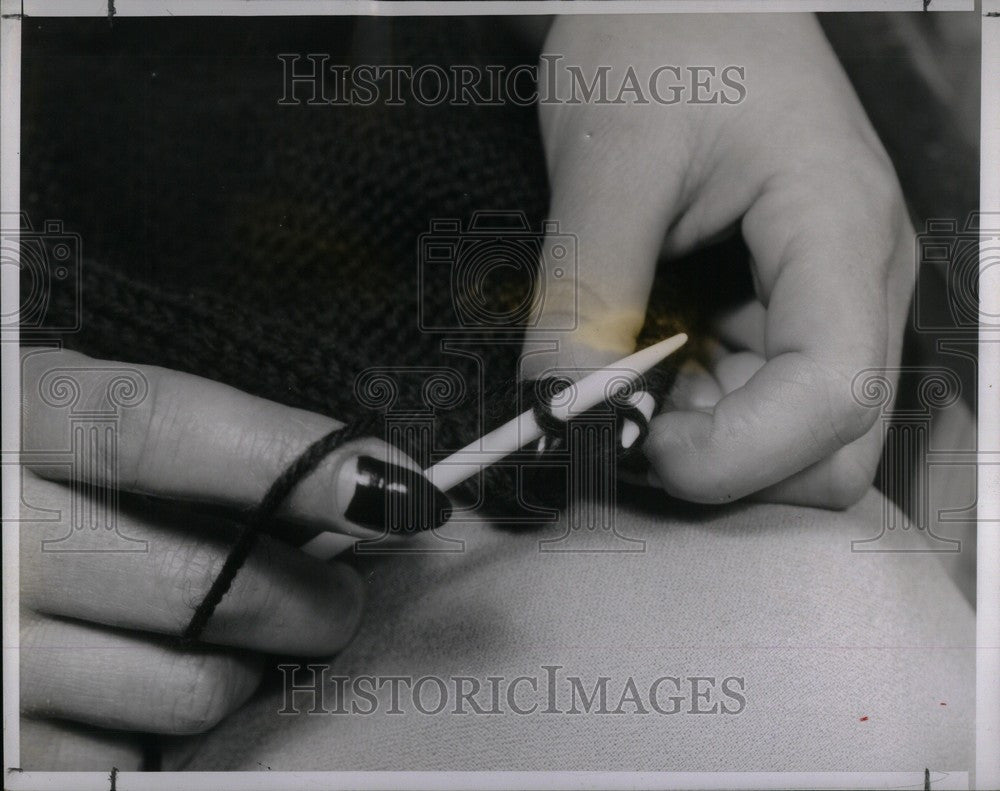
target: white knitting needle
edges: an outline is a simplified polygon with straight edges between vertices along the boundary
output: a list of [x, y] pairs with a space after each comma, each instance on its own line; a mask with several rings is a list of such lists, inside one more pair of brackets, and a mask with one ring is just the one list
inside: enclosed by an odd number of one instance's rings
[[[562, 421], [596, 406], [684, 345], [688, 335], [681, 333], [637, 352], [607, 367], [594, 372], [558, 392], [552, 400], [552, 414]], [[424, 474], [444, 492], [527, 444], [541, 437], [543, 432], [535, 420], [532, 410], [528, 410], [426, 470]], [[357, 537], [324, 531], [300, 547], [303, 551], [323, 560], [333, 557], [357, 541]], [[637, 393], [629, 400], [648, 417], [652, 414], [652, 396]], [[635, 439], [639, 432], [635, 426]]]
[[[632, 354], [569, 385], [553, 397], [551, 411], [554, 417], [564, 421], [590, 409], [608, 398], [683, 346], [689, 337], [681, 333]], [[530, 409], [424, 471], [424, 475], [442, 491], [446, 491], [529, 443], [538, 439], [544, 434], [534, 418], [533, 410]]]

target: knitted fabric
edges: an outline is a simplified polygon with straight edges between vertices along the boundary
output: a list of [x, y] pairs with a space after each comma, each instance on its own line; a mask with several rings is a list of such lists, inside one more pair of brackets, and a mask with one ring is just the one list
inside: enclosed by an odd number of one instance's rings
[[[81, 330], [62, 337], [66, 345], [99, 358], [161, 365], [218, 380], [259, 396], [352, 422], [374, 407], [398, 413], [432, 409], [436, 450], [456, 449], [512, 414], [509, 406], [523, 330], [518, 317], [490, 328], [457, 326], [445, 334], [422, 331], [419, 318], [454, 315], [457, 293], [448, 267], [421, 267], [420, 239], [437, 219], [457, 220], [463, 229], [480, 210], [517, 211], [536, 232], [545, 216], [549, 192], [535, 108], [516, 106], [278, 106], [283, 72], [276, 52], [329, 53], [333, 62], [350, 64], [373, 49], [396, 63], [515, 64], [529, 62], [490, 26], [463, 19], [357, 21], [337, 19], [314, 24], [252, 20], [198, 26], [200, 39], [191, 40], [192, 25], [130, 20], [40, 38], [24, 68], [24, 204], [37, 220], [59, 218], [81, 235], [84, 251]], [[741, 266], [741, 248], [735, 241], [658, 277], [640, 347], [683, 329], [698, 334], [699, 319], [692, 306], [717, 301], [717, 282], [733, 282], [723, 270]], [[499, 314], [523, 302], [531, 281], [517, 276], [509, 281], [486, 281], [486, 307]], [[394, 380], [399, 393], [391, 405], [359, 402], [359, 383], [375, 368]], [[510, 471], [490, 477], [488, 504], [508, 508], [514, 492]], [[428, 404], [428, 389], [442, 372], [459, 384], [453, 398]], [[50, 317], [74, 311], [71, 291], [57, 292]], [[672, 366], [657, 371], [654, 397], [663, 397]], [[419, 462], [427, 463], [427, 448], [406, 447]], [[66, 56], [79, 34], [81, 57]], [[495, 403], [508, 404], [506, 413], [489, 409]], [[44, 52], [48, 43], [63, 56]]]

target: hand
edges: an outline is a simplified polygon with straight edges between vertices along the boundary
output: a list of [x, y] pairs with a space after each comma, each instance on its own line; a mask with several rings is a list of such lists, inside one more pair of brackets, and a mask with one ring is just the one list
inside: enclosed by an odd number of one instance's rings
[[[98, 756], [108, 754], [123, 763], [129, 744], [71, 724], [75, 722], [102, 728], [172, 734], [203, 732], [243, 703], [258, 685], [264, 663], [261, 654], [331, 655], [351, 639], [361, 617], [363, 586], [355, 571], [341, 563], [326, 564], [280, 541], [263, 535], [208, 623], [198, 650], [183, 649], [176, 641], [217, 574], [233, 540], [235, 527], [206, 505], [252, 508], [272, 482], [310, 443], [338, 426], [335, 420], [260, 399], [215, 382], [164, 369], [96, 361], [68, 351], [29, 349], [22, 352], [25, 460], [21, 533], [21, 705], [28, 719], [21, 740], [28, 755], [45, 754], [46, 770], [64, 754], [107, 769]], [[73, 513], [102, 513], [101, 492], [73, 485], [73, 469], [51, 454], [72, 447], [68, 410], [52, 394], [61, 387], [50, 377], [61, 369], [79, 390], [73, 411], [105, 407], [109, 382], [124, 370], [139, 374], [141, 394], [134, 406], [119, 406], [113, 437], [117, 453], [117, 475], [110, 478], [107, 445], [87, 443], [90, 480], [147, 496], [122, 496], [117, 513], [119, 536], [103, 528], [73, 531]], [[380, 440], [363, 438], [337, 449], [293, 491], [281, 515], [292, 523], [357, 535], [378, 535], [346, 518], [361, 487], [356, 476], [358, 457], [399, 460]]]
[[[691, 104], [691, 87], [677, 104], [541, 103], [540, 120], [552, 190], [550, 217], [578, 238], [578, 280], [547, 297], [539, 327], [528, 333], [525, 350], [538, 350], [538, 340], [556, 340], [560, 351], [526, 357], [523, 375], [536, 376], [553, 366], [573, 368], [604, 365], [634, 350], [660, 251], [678, 257], [739, 227], [749, 249], [757, 299], [719, 322], [720, 347], [711, 372], [688, 368], [679, 379], [673, 400], [679, 408], [653, 418], [645, 448], [659, 482], [672, 495], [699, 502], [725, 502], [750, 495], [763, 500], [832, 507], [852, 505], [870, 487], [880, 455], [881, 435], [874, 410], [856, 403], [850, 383], [862, 369], [898, 366], [912, 283], [912, 230], [892, 167], [815, 19], [805, 14], [557, 17], [545, 44], [540, 83], [554, 76], [559, 86], [570, 86], [569, 68], [578, 66], [589, 83], [600, 66], [610, 67], [608, 85], [619, 86], [629, 66], [645, 82], [660, 65], [691, 66], [742, 67], [747, 96], [734, 104]], [[579, 328], [570, 334], [552, 329], [564, 323], [572, 290], [579, 296]]]

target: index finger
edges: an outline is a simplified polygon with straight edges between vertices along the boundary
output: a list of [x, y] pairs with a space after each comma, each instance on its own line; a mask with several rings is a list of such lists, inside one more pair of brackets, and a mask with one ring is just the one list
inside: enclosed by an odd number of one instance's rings
[[[313, 442], [342, 425], [332, 418], [259, 398], [214, 381], [168, 369], [93, 360], [73, 351], [27, 350], [22, 355], [24, 417], [22, 458], [37, 474], [53, 479], [85, 478], [88, 482], [167, 498], [216, 503], [241, 508], [256, 505], [274, 482]], [[384, 531], [388, 520], [409, 520], [403, 530], [436, 528], [451, 515], [447, 498], [419, 473], [419, 467], [402, 452], [375, 437], [357, 439], [336, 448], [296, 486], [279, 513], [301, 523], [368, 539]], [[113, 423], [81, 433], [72, 416], [102, 411], [115, 417]], [[115, 377], [134, 389], [131, 400], [113, 409], [107, 402]]]

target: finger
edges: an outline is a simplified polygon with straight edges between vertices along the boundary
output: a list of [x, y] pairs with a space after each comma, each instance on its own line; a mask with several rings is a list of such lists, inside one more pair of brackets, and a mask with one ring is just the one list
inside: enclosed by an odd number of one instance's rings
[[[712, 374], [695, 360], [685, 361], [678, 373], [671, 395], [671, 404], [676, 408], [710, 413], [724, 395], [744, 385], [765, 362], [762, 358], [751, 352], [728, 352], [720, 344], [711, 349], [712, 364]], [[662, 489], [664, 484], [653, 466], [639, 480], [634, 476], [628, 480]]]
[[71, 722], [22, 718], [20, 724], [20, 770], [37, 772], [90, 771], [110, 772], [114, 767], [123, 772], [141, 771], [144, 752], [137, 735], [100, 729]]
[[750, 351], [725, 353], [717, 358], [712, 365], [712, 371], [723, 394], [729, 394], [744, 386], [767, 362], [762, 356]]
[[134, 633], [110, 630], [79, 622], [58, 620], [23, 613], [21, 629], [21, 711], [29, 716], [67, 719], [105, 728], [174, 734], [199, 733], [209, 729], [248, 699], [261, 679], [261, 661], [254, 657], [210, 650], [183, 651]]
[[[654, 146], [631, 125], [589, 119], [583, 114], [547, 108], [542, 117], [552, 192], [547, 229], [543, 244], [534, 302], [541, 308], [526, 329], [521, 379], [560, 375], [576, 379], [634, 352], [636, 338], [643, 325], [659, 252], [670, 216], [663, 206], [671, 195], [666, 175], [654, 181], [642, 167], [643, 182], [635, 180], [637, 164], [653, 154]], [[624, 450], [632, 446], [643, 432], [634, 420], [623, 420], [619, 442]], [[635, 404], [648, 420], [656, 403], [650, 393], [639, 391]], [[616, 154], [624, 147], [631, 147], [633, 156], [623, 159]], [[544, 60], [544, 68], [563, 69]]]
[[717, 380], [702, 364], [694, 360], [686, 360], [681, 364], [670, 394], [670, 403], [675, 409], [704, 411], [710, 412], [722, 397], [723, 393]]
[[[651, 419], [656, 406], [653, 396], [645, 391], [638, 391], [631, 394], [627, 399], [629, 404], [639, 410], [647, 422]], [[638, 424], [631, 419], [625, 418], [621, 436], [621, 447], [626, 450], [632, 446], [641, 435], [641, 430]]]
[[766, 352], [765, 336], [766, 310], [758, 300], [751, 300], [730, 310], [724, 312], [715, 319], [714, 327], [721, 341], [733, 349], [751, 351], [763, 358]]
[[[551, 225], [544, 240], [536, 295], [540, 311], [526, 333], [523, 377], [535, 379], [551, 368], [582, 372], [614, 361], [634, 351], [636, 337], [643, 324], [660, 248], [680, 194], [683, 170], [655, 131], [660, 125], [656, 110], [642, 106], [592, 108], [566, 105], [540, 107], [540, 118], [552, 191], [549, 212]], [[546, 42], [547, 51], [556, 52], [583, 37], [600, 35], [593, 25], [563, 19]], [[540, 68], [546, 80], [565, 85], [572, 79], [564, 58], [543, 58]], [[571, 248], [576, 256], [556, 256], [560, 248]]]
[[[654, 418], [646, 450], [669, 492], [691, 500], [718, 502], [736, 499], [787, 478], [869, 432], [877, 413], [854, 398], [850, 386], [858, 371], [886, 364], [888, 336], [887, 278], [903, 210], [901, 205], [857, 198], [857, 185], [813, 184], [773, 183], [746, 215], [742, 229], [757, 262], [762, 301], [767, 305], [767, 363], [743, 386], [725, 396], [710, 414], [677, 411]], [[827, 216], [831, 205], [840, 207], [840, 222], [831, 223]]]
[[[314, 441], [341, 425], [331, 418], [258, 398], [217, 382], [162, 368], [97, 361], [65, 350], [27, 350], [23, 356], [25, 414], [23, 444], [29, 464], [42, 476], [59, 478], [86, 473], [94, 483], [170, 498], [211, 502], [243, 508], [258, 503], [274, 480]], [[284, 504], [282, 515], [313, 526], [370, 538], [384, 530], [389, 516], [399, 513], [420, 522], [399, 527], [418, 530], [439, 526], [450, 514], [447, 497], [414, 471], [420, 470], [410, 458], [375, 437], [350, 442], [328, 454], [315, 472], [301, 481]], [[81, 450], [94, 462], [85, 468], [37, 462], [47, 452], [73, 447], [73, 414], [90, 409], [109, 411], [109, 394], [113, 394], [115, 380], [129, 379], [134, 387], [131, 400], [114, 410], [114, 442], [103, 443], [101, 434], [77, 434], [91, 444]], [[391, 501], [386, 495], [386, 480], [393, 482]]]
[[[752, 498], [759, 501], [829, 508], [847, 508], [859, 501], [872, 486], [881, 456], [884, 430], [881, 422], [877, 422], [863, 437], [837, 450], [830, 456], [776, 484], [754, 494]], [[885, 376], [893, 383], [897, 378], [894, 372], [901, 360], [905, 325], [913, 285], [912, 258], [912, 235], [905, 232], [901, 234], [888, 284], [889, 310], [889, 337]], [[891, 412], [893, 405], [892, 400], [882, 407], [886, 413]], [[891, 391], [894, 395], [896, 388], [892, 386]]]
[[[58, 483], [42, 480], [26, 471], [24, 478], [24, 498], [32, 507], [56, 516], [48, 522], [21, 522], [21, 603], [37, 612], [95, 622], [109, 626], [180, 635], [220, 571], [236, 529], [184, 511], [156, 514], [145, 509], [141, 516], [124, 507], [116, 515], [119, 547], [134, 551], [115, 551], [105, 530], [73, 531], [72, 513], [94, 506], [92, 497]], [[360, 621], [364, 595], [363, 582], [350, 567], [338, 563], [326, 564], [264, 535], [237, 574], [227, 595], [219, 603], [200, 638], [207, 642], [276, 653], [334, 654], [350, 641]]]
[[754, 501], [828, 508], [845, 509], [858, 502], [873, 484], [879, 462], [882, 443], [882, 426], [877, 425], [861, 438], [837, 450], [830, 456], [776, 484], [753, 494]]

